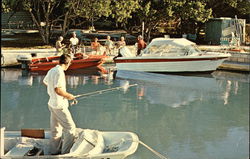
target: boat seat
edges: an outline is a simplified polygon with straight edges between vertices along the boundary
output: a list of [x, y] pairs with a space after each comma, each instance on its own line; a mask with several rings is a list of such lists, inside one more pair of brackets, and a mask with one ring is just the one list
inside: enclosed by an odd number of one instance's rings
[[37, 61], [33, 62], [33, 64], [40, 63], [41, 62], [39, 58]]
[[70, 150], [70, 154], [87, 154], [89, 155], [100, 154], [102, 153], [105, 146], [104, 144], [104, 140], [102, 135], [101, 132], [97, 131], [98, 130], [84, 129], [78, 129], [79, 132], [78, 137], [75, 142], [73, 146], [72, 146]]

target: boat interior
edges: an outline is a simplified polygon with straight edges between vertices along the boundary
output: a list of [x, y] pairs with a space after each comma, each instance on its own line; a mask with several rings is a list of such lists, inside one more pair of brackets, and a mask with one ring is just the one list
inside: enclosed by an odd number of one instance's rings
[[[48, 57], [36, 58], [32, 60], [32, 62], [33, 64], [43, 62], [58, 62], [60, 58], [60, 56], [51, 56], [53, 57]], [[78, 60], [85, 59], [89, 58], [89, 56], [81, 53], [78, 53], [74, 55], [73, 60]], [[98, 57], [93, 57], [96, 58]]]
[[[103, 156], [112, 155], [110, 156], [125, 154], [129, 155], [135, 151], [131, 150], [138, 147], [133, 140], [137, 140], [137, 135], [133, 136], [133, 133], [123, 132], [101, 132], [97, 130], [83, 129], [77, 128], [77, 137], [74, 142], [73, 146], [71, 148], [69, 153], [65, 154], [56, 154], [61, 157], [80, 156], [85, 156], [84, 157], [96, 155]], [[50, 133], [41, 129], [21, 129], [21, 131], [4, 131], [4, 128], [1, 128], [1, 139], [0, 137], [1, 145], [0, 157], [12, 157], [16, 158], [25, 156], [25, 158], [35, 156], [43, 157], [47, 158], [49, 156], [56, 157], [50, 154]]]

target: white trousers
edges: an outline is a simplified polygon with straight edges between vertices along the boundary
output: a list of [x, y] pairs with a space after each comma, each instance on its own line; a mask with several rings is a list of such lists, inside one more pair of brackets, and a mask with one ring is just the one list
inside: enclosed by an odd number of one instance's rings
[[[76, 127], [71, 115], [70, 110], [69, 112], [68, 108], [58, 109], [54, 109], [49, 106], [49, 109], [51, 113], [50, 119], [51, 133], [51, 146], [50, 151], [51, 154], [55, 154], [60, 153], [60, 147], [61, 149], [61, 153], [64, 154], [69, 152], [74, 142], [76, 134], [75, 133]], [[61, 140], [62, 138], [63, 135], [63, 141]], [[62, 149], [61, 147], [62, 145]]]

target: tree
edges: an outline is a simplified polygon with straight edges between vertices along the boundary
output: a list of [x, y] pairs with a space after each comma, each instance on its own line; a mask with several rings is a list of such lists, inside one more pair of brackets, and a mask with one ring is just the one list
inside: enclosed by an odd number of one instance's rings
[[56, 17], [53, 21], [52, 23], [56, 25], [61, 25], [62, 27], [62, 36], [65, 36], [68, 32], [70, 28], [70, 24], [74, 24], [77, 17], [77, 15], [75, 13], [75, 7], [72, 3], [72, 1], [64, 0], [56, 9], [55, 7], [55, 12], [53, 16]]
[[200, 28], [200, 25], [205, 22], [210, 18], [212, 17], [212, 10], [211, 8], [207, 8], [206, 3], [202, 2], [199, 0], [190, 1], [188, 0], [183, 0], [182, 3], [181, 7], [175, 8], [175, 16], [180, 17], [180, 27], [181, 25], [180, 32], [181, 34], [187, 32], [195, 34], [200, 30], [195, 28]]
[[132, 14], [139, 6], [139, 0], [98, 0], [100, 1], [92, 0], [72, 0], [72, 1], [68, 3], [73, 6], [74, 10], [74, 13], [79, 17], [81, 17], [86, 19], [91, 23], [92, 29], [94, 25], [94, 21], [95, 21], [102, 17], [109, 17], [113, 18], [116, 22], [117, 25], [121, 23], [121, 26], [125, 26], [129, 18], [132, 18]]
[[51, 35], [51, 29], [53, 25], [55, 17], [56, 16], [52, 16], [57, 14], [55, 12], [55, 8], [57, 8], [62, 1], [60, 0], [24, 0], [23, 3], [24, 9], [28, 11], [29, 11], [33, 21], [38, 29], [43, 41], [45, 44], [49, 44], [49, 40]]
[[112, 0], [111, 7], [112, 12], [111, 17], [115, 19], [117, 27], [119, 24], [123, 27], [126, 27], [127, 21], [130, 18], [132, 18], [132, 13], [136, 11], [140, 7], [139, 2], [139, 0]]
[[111, 7], [110, 9], [111, 0], [97, 0], [99, 1], [93, 0], [73, 0], [69, 2], [68, 1], [68, 6], [72, 6], [73, 10], [74, 10], [73, 14], [74, 14], [79, 18], [81, 17], [87, 19], [91, 24], [92, 28], [94, 28], [94, 21], [98, 20], [99, 18], [103, 16], [108, 17], [111, 13]]
[[173, 8], [180, 6], [181, 6], [181, 2], [180, 4], [179, 0], [171, 0], [173, 1], [165, 0], [149, 0], [145, 1], [141, 1], [140, 5], [141, 6], [137, 13], [138, 16], [137, 17], [139, 20], [139, 25], [142, 24], [143, 21], [145, 25], [145, 37], [146, 37], [148, 42], [149, 42], [152, 30], [154, 29], [161, 24], [166, 23], [171, 20], [176, 19], [174, 16], [174, 12]]
[[13, 3], [16, 1], [10, 0], [3, 0], [1, 4], [1, 11], [4, 13], [12, 11], [11, 10], [12, 7], [13, 9]]
[[219, 0], [221, 1], [213, 0], [204, 0], [204, 1], [210, 9], [211, 7], [213, 11], [213, 14], [212, 12], [213, 17], [230, 17], [234, 18], [237, 13], [238, 15], [238, 17], [246, 16], [250, 14], [250, 1], [248, 0]]
[[2, 9], [1, 7], [2, 12], [8, 12], [12, 11], [14, 12], [18, 11], [22, 9], [22, 0], [3, 0], [2, 3]]
[[[149, 42], [151, 31], [154, 29], [158, 26], [175, 26], [175, 31], [180, 34], [181, 34], [188, 31], [194, 33], [198, 32], [196, 28], [201, 24], [208, 20], [211, 16], [212, 11], [211, 9], [207, 7], [206, 3], [201, 0], [145, 0], [140, 3], [141, 6], [139, 11], [138, 12], [139, 23], [140, 25], [143, 21], [145, 23], [145, 27], [146, 35]], [[188, 29], [190, 28], [195, 28], [192, 30]], [[194, 26], [190, 26], [191, 23]]]
[[22, 0], [3, 0], [2, 3], [2, 7], [1, 9], [3, 13], [12, 12], [7, 21], [8, 23], [9, 21], [14, 14], [18, 11], [22, 10], [23, 6], [22, 4]]
[[70, 13], [70, 9], [65, 10], [65, 5], [68, 0], [4, 0], [2, 4], [2, 11], [7, 12], [11, 11], [13, 12], [9, 19], [18, 11], [22, 11], [24, 10], [29, 12], [31, 16], [34, 23], [38, 29], [42, 39], [45, 44], [48, 44], [51, 36], [51, 30], [53, 26], [54, 25], [62, 23], [65, 24], [63, 28], [63, 34], [65, 35], [68, 29], [69, 17]]

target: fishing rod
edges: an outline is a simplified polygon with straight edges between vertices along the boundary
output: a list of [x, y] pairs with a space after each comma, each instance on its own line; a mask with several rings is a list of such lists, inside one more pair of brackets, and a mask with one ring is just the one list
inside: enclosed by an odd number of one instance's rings
[[100, 94], [111, 91], [116, 90], [122, 89], [126, 88], [126, 89], [130, 87], [136, 86], [139, 84], [130, 84], [132, 85], [128, 85], [117, 87], [107, 89], [95, 91], [93, 92], [87, 93], [76, 95], [74, 100], [72, 101], [70, 105], [73, 105], [78, 103], [78, 100], [77, 102], [76, 98], [88, 96]]

